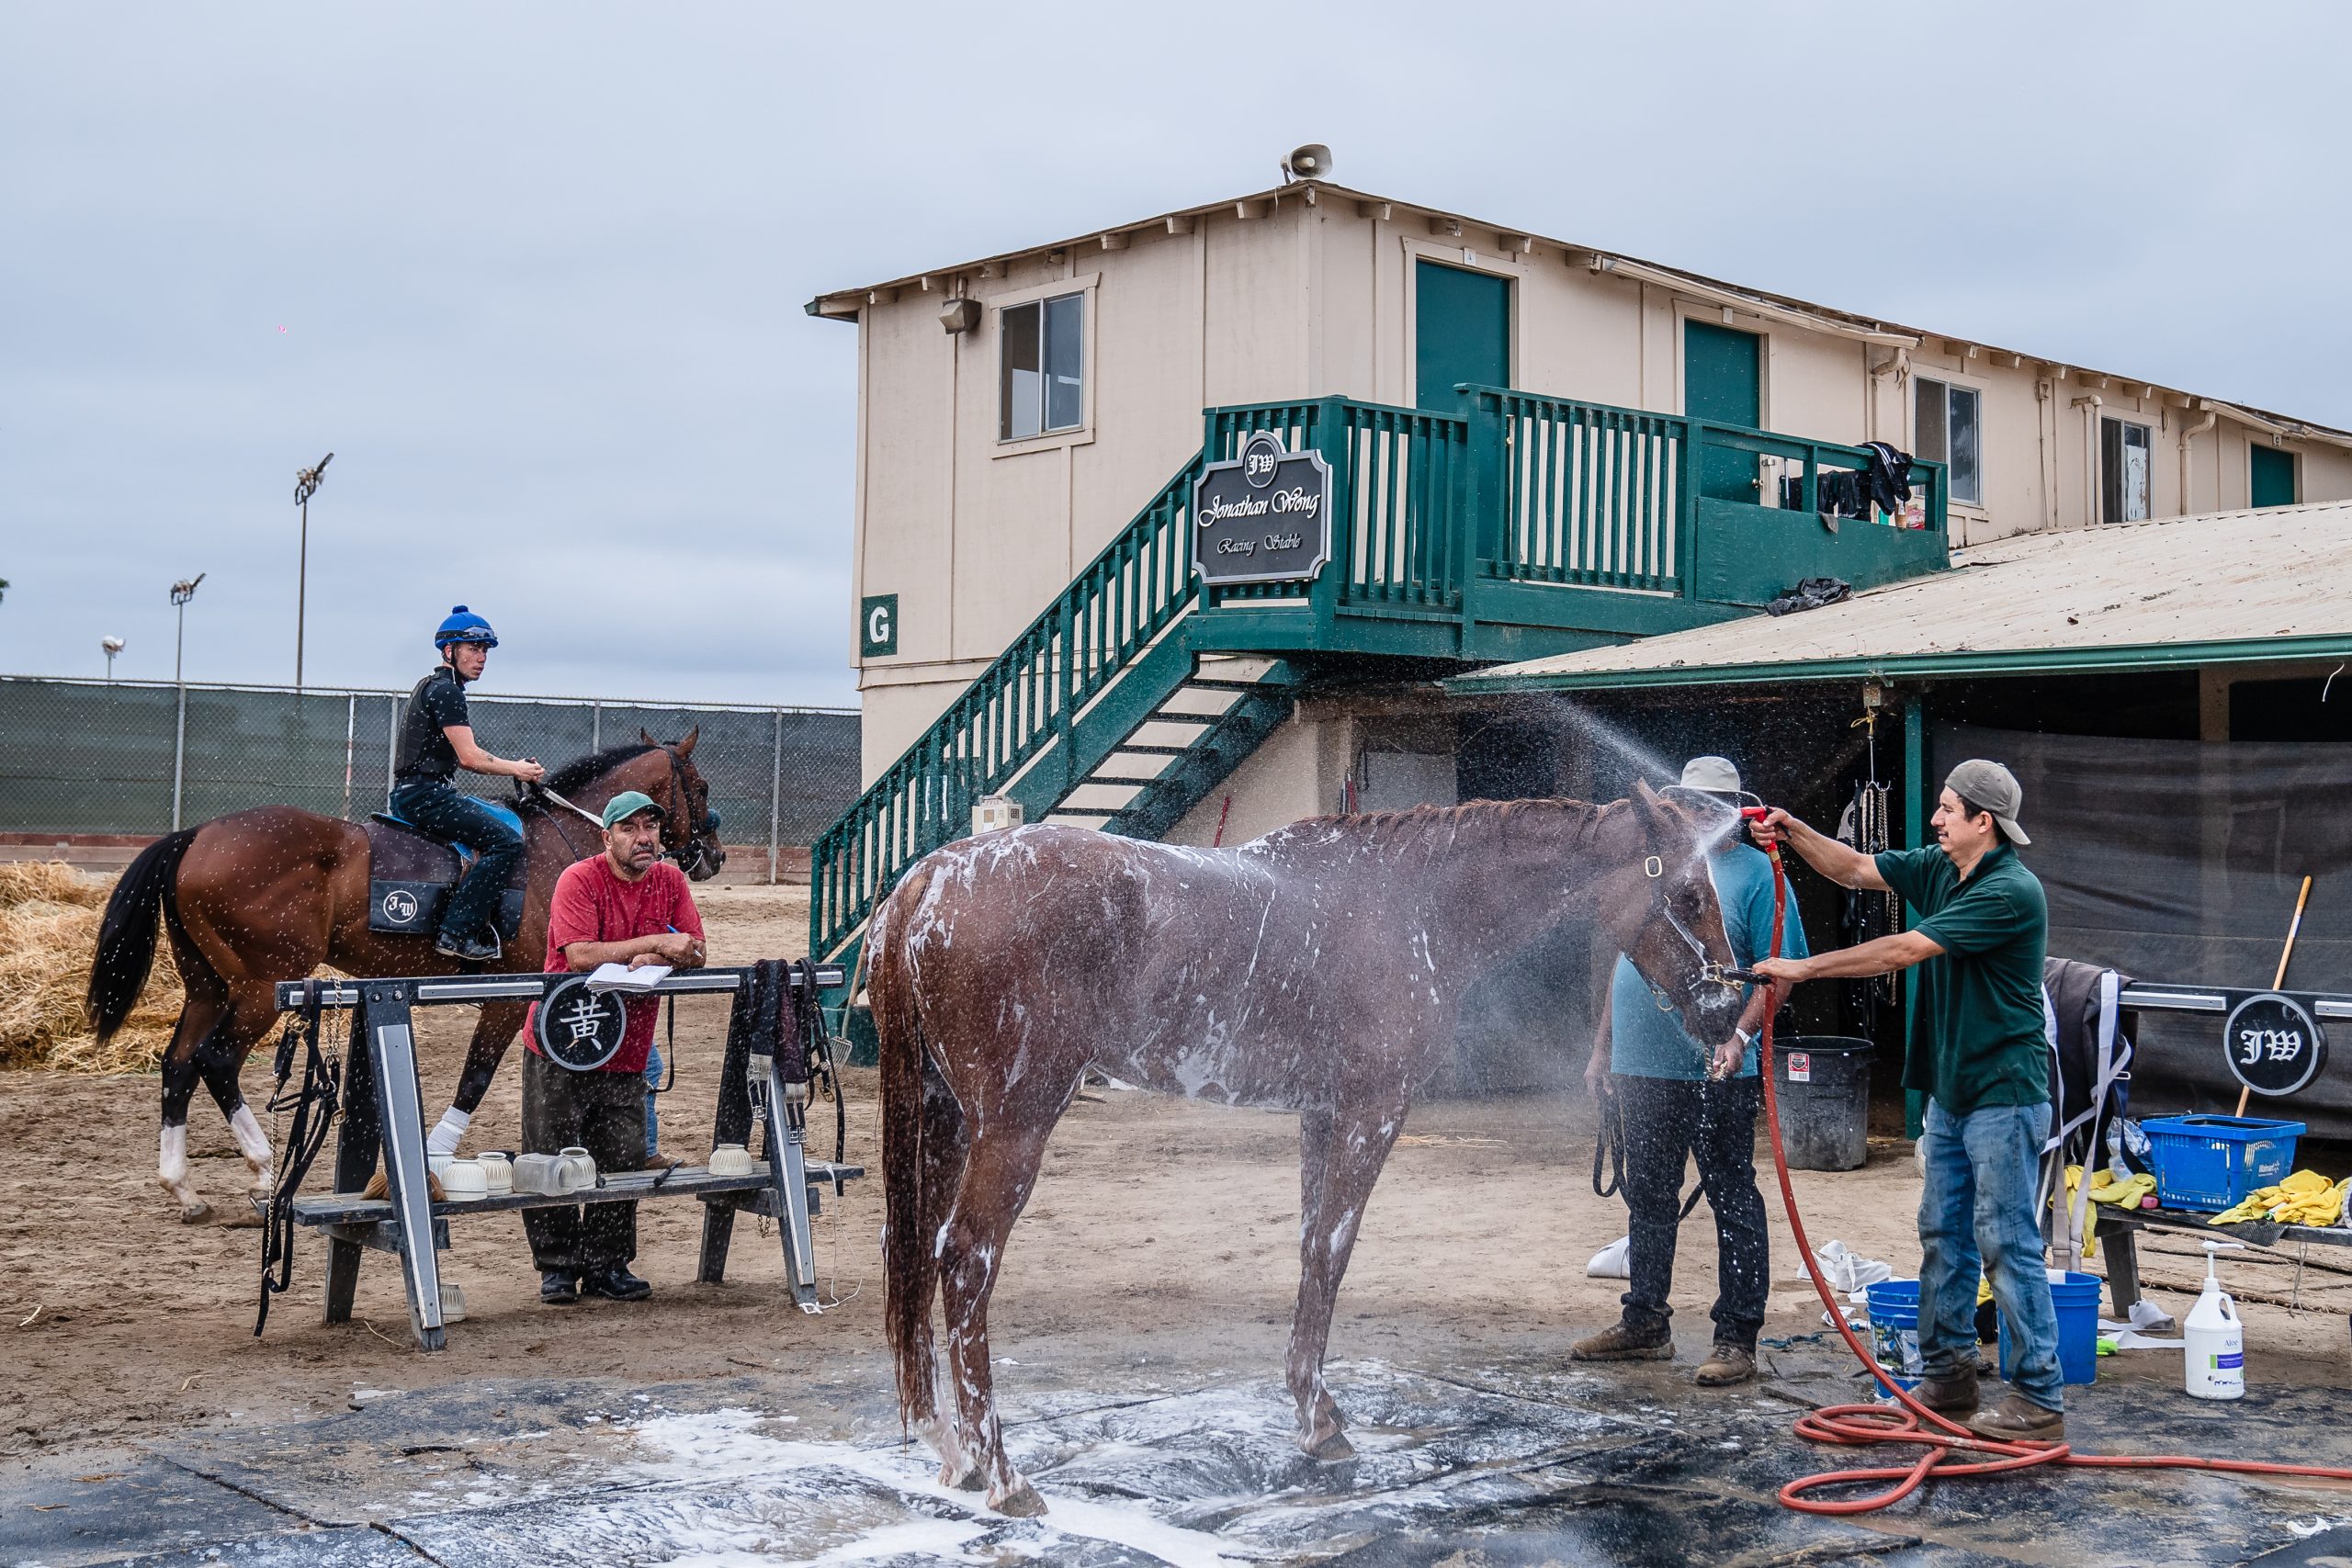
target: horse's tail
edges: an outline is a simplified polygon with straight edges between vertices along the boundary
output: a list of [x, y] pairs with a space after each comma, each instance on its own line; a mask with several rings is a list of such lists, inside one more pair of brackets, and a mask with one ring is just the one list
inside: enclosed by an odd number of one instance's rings
[[85, 996], [86, 1010], [102, 1045], [119, 1030], [133, 1010], [150, 975], [156, 949], [159, 916], [176, 921], [175, 880], [182, 860], [199, 829], [190, 828], [159, 839], [141, 852], [122, 875], [105, 909]]
[[913, 984], [899, 944], [888, 939], [892, 898], [877, 910], [866, 935], [874, 1024], [878, 1037], [882, 1121], [881, 1140], [886, 1222], [884, 1236], [887, 1332], [895, 1358], [902, 1424], [931, 1414], [933, 1404], [930, 1315], [937, 1284], [936, 1241], [925, 1232], [926, 1120], [925, 1055]]

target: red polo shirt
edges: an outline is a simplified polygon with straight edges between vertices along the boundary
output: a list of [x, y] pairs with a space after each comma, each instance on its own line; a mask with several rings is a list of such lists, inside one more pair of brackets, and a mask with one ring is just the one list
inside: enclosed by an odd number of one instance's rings
[[[573, 863], [560, 874], [552, 894], [544, 968], [548, 972], [565, 972], [571, 968], [562, 950], [571, 943], [618, 942], [675, 931], [701, 939], [706, 935], [685, 875], [669, 860], [657, 861], [643, 878], [630, 884], [615, 874], [605, 854]], [[619, 1052], [599, 1070], [641, 1074], [646, 1067], [662, 1000], [655, 996], [627, 998], [628, 1027]], [[536, 1002], [525, 1025], [526, 1046], [537, 1054]]]

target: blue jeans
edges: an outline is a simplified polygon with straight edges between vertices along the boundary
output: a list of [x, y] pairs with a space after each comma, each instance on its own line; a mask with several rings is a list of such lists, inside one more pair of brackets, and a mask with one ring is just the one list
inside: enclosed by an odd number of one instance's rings
[[437, 780], [421, 780], [398, 786], [391, 795], [391, 803], [401, 818], [433, 837], [465, 844], [476, 852], [480, 859], [447, 901], [440, 927], [442, 934], [460, 940], [492, 931], [502, 895], [525, 850], [523, 838], [507, 822], [447, 783]]
[[1931, 1099], [1926, 1108], [1922, 1137], [1927, 1176], [1917, 1222], [1923, 1254], [1920, 1274], [1919, 1343], [1923, 1370], [1930, 1376], [1948, 1377], [1973, 1365], [1976, 1354], [1975, 1312], [1979, 1276], [1988, 1279], [2011, 1337], [2013, 1390], [2043, 1408], [2057, 1412], [2064, 1407], [2057, 1326], [2035, 1206], [2040, 1156], [2050, 1125], [2050, 1105], [1993, 1106], [1956, 1118]]

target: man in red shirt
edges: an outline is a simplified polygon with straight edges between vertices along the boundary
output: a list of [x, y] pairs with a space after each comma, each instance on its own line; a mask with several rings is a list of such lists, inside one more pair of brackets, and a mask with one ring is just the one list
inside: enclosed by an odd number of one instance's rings
[[[548, 972], [588, 972], [606, 964], [698, 968], [705, 961], [704, 930], [684, 874], [661, 857], [662, 808], [645, 794], [628, 790], [603, 809], [605, 853], [573, 864], [560, 875], [552, 895], [545, 965]], [[572, 1145], [586, 1148], [601, 1171], [639, 1169], [646, 1160], [645, 1079], [661, 999], [649, 996], [626, 998], [627, 1027], [618, 1052], [594, 1070], [575, 1071], [548, 1058], [540, 1049], [537, 1004], [526, 1027], [521, 1139], [526, 1152], [556, 1153]], [[619, 1301], [643, 1300], [651, 1287], [627, 1268], [638, 1250], [635, 1201], [526, 1209], [523, 1217], [547, 1304], [573, 1304], [582, 1292]]]

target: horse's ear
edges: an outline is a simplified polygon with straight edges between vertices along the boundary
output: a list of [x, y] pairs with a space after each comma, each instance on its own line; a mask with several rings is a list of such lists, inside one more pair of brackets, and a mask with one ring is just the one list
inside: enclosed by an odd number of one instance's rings
[[1653, 842], [1673, 835], [1680, 814], [1674, 805], [1656, 793], [1645, 780], [1636, 777], [1632, 798], [1637, 818], [1646, 837]]
[[691, 756], [698, 739], [699, 728], [697, 724], [674, 748], [677, 756], [682, 760]]
[[660, 743], [644, 728], [640, 728], [639, 735], [641, 742], [648, 748], [659, 747]]

